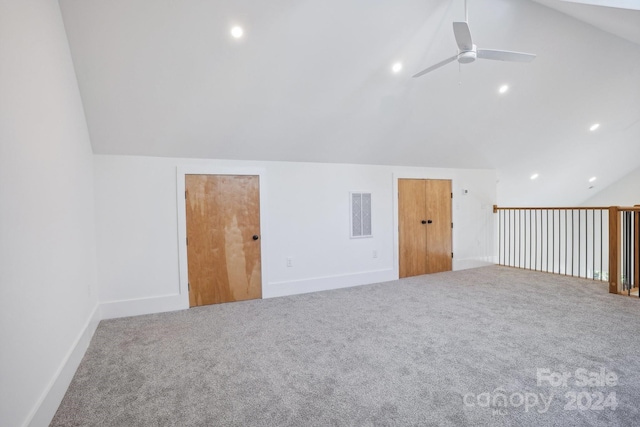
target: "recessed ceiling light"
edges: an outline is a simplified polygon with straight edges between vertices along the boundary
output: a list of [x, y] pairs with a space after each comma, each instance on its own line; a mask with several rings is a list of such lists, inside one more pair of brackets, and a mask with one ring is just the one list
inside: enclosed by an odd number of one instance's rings
[[392, 71], [395, 73], [397, 73], [402, 70], [402, 63], [398, 62], [395, 62], [392, 67]]
[[537, 173], [533, 173], [535, 174], [531, 175], [530, 179], [533, 180], [537, 179], [539, 176], [539, 174]]
[[238, 26], [234, 26], [231, 30], [231, 35], [235, 38], [241, 38], [243, 35], [244, 31], [243, 31], [242, 27]]
[[508, 91], [509, 87], [508, 85], [502, 85], [499, 89], [499, 93], [502, 94], [506, 93]]
[[598, 123], [596, 123], [592, 125], [589, 129], [590, 131], [594, 131], [599, 128], [600, 124]]
[[594, 176], [595, 177], [591, 177], [588, 181], [590, 182], [594, 182], [597, 178]]

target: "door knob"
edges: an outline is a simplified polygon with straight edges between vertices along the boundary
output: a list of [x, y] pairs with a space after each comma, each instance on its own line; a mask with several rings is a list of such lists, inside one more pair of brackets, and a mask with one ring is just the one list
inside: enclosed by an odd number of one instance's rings
[[428, 222], [426, 220], [422, 220], [421, 222], [422, 224], [426, 224]]
[[258, 240], [259, 238], [259, 236], [257, 235], [253, 235], [253, 240]]
[[431, 220], [428, 220], [427, 223], [430, 224], [434, 221]]

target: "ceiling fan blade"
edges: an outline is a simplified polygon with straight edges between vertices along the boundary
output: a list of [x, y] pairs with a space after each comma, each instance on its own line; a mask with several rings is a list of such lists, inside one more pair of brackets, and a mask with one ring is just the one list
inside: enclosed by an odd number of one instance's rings
[[440, 62], [423, 70], [412, 76], [414, 78], [419, 77], [434, 70], [443, 66], [457, 59], [459, 55], [454, 55], [456, 56], [451, 57]]
[[477, 58], [506, 61], [517, 62], [530, 62], [537, 57], [535, 54], [517, 52], [509, 51], [486, 49], [477, 49]]
[[456, 42], [460, 51], [468, 51], [473, 49], [473, 44], [471, 35], [469, 27], [467, 22], [453, 22], [453, 26]]

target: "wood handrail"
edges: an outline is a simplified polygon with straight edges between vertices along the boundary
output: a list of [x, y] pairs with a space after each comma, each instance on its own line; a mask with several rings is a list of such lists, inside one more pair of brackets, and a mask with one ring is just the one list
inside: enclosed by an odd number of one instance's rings
[[[609, 210], [612, 206], [603, 206], [587, 207], [583, 206], [577, 207], [500, 207], [496, 205], [493, 205], [493, 212], [496, 213], [500, 210]], [[637, 205], [633, 207], [615, 207], [620, 211], [625, 211], [640, 212], [640, 205]]]

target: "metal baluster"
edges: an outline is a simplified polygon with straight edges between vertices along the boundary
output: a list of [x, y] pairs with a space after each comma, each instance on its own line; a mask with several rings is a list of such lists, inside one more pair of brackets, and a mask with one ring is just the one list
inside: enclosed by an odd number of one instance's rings
[[532, 265], [532, 237], [532, 230], [533, 228], [531, 223], [531, 219], [532, 215], [531, 214], [531, 210], [529, 210], [529, 236], [529, 269], [531, 269]]
[[499, 247], [498, 260], [498, 264], [500, 265], [502, 264], [501, 259], [502, 246], [502, 234], [503, 236], [502, 229], [502, 211], [498, 211], [498, 228], [499, 234], [498, 243]]
[[515, 267], [519, 267], [520, 257], [520, 211], [519, 209], [514, 212], [517, 216], [517, 230], [518, 232], [515, 240], [517, 241], [516, 251], [514, 253], [514, 265]]
[[552, 272], [555, 273], [555, 211], [556, 210], [552, 211]]
[[568, 273], [568, 240], [567, 242], [568, 234], [568, 210], [565, 210], [565, 265], [564, 274], [567, 275]]
[[572, 254], [571, 263], [571, 275], [574, 276], [574, 259], [575, 249], [574, 228], [574, 224], [575, 210], [572, 209], [571, 212], [572, 212], [571, 219], [571, 237], [572, 247], [571, 256]]
[[533, 256], [533, 260], [535, 263], [533, 270], [537, 270], [538, 268], [538, 211], [537, 209], [532, 212], [535, 214], [534, 217], [535, 222], [534, 223], [535, 226], [534, 231], [535, 231], [534, 236], [535, 237], [534, 242], [535, 255]]
[[546, 239], [546, 246], [545, 261], [546, 259], [545, 271], [549, 272], [549, 219], [549, 210], [546, 210], [545, 234]]
[[630, 260], [631, 252], [631, 247], [630, 224], [631, 212], [626, 212], [625, 210], [624, 215], [625, 219], [624, 224], [625, 222], [624, 230], [625, 234], [624, 238], [625, 248], [625, 257], [624, 255], [625, 268], [622, 270], [625, 272], [625, 276], [624, 282], [627, 284], [628, 294], [630, 297], [631, 292], [630, 267], [631, 259]]
[[510, 265], [511, 253], [511, 209], [509, 209], [508, 220], [508, 230], [509, 234], [508, 243], [507, 265]]
[[603, 210], [600, 210], [600, 280], [604, 280], [603, 273]]
[[578, 240], [577, 244], [578, 248], [577, 267], [578, 271], [578, 277], [582, 276], [581, 275], [581, 270], [580, 266], [581, 256], [580, 251], [581, 253], [581, 212], [582, 211], [578, 210], [578, 230], [577, 228], [578, 236]]
[[583, 277], [587, 278], [588, 276], [588, 213], [585, 209], [585, 262], [585, 274]]
[[592, 279], [596, 280], [595, 279], [595, 210], [592, 210]]

